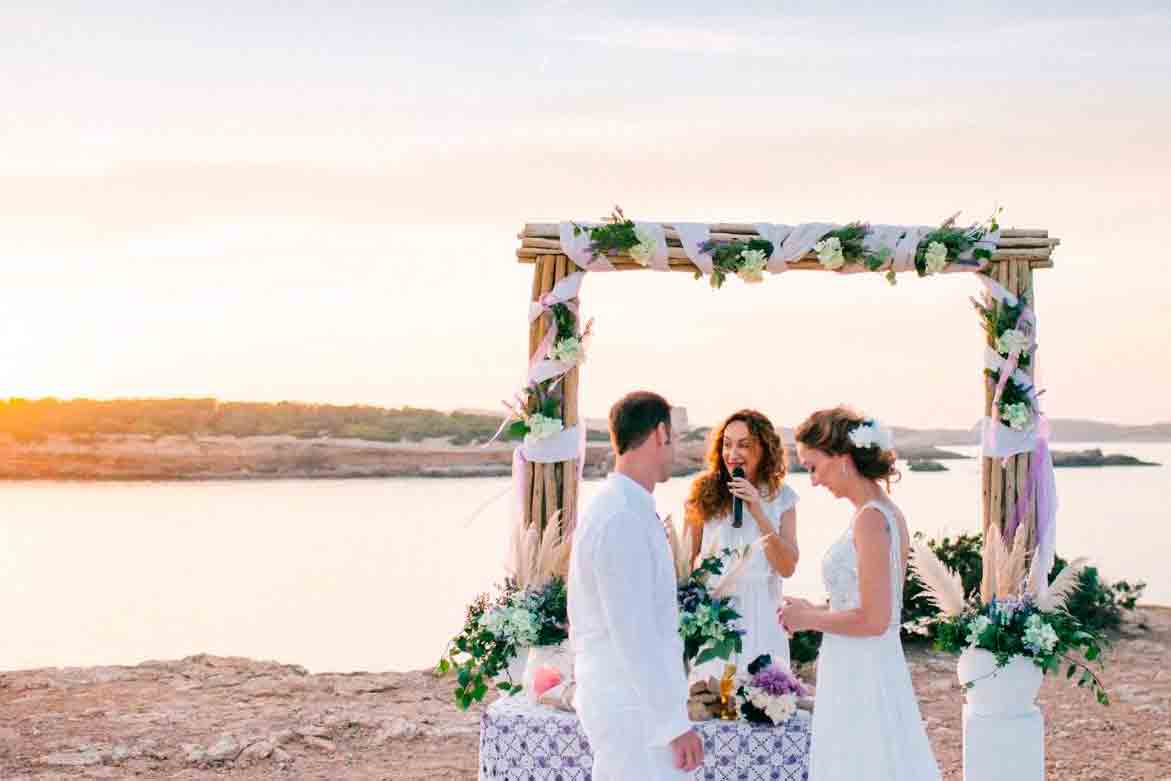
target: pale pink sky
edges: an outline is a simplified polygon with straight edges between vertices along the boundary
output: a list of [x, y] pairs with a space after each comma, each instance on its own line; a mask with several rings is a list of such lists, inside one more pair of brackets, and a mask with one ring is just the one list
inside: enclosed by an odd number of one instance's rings
[[[1171, 232], [1171, 13], [1158, 3], [1116, 3], [1108, 14], [1071, 2], [1057, 15], [1014, 2], [949, 17], [935, 4], [890, 3], [881, 15], [816, 4], [744, 4], [713, 17], [707, 4], [502, 4], [488, 17], [458, 3], [373, 10], [312, 2], [295, 11], [257, 2], [179, 10], [122, 1], [93, 12], [47, 7], [6, 12], [0, 39], [0, 82], [5, 98], [0, 166], [0, 257], [6, 269], [0, 323], [1, 396], [215, 395], [221, 398], [488, 408], [512, 391], [523, 370], [530, 268], [514, 262], [515, 234], [525, 221], [599, 217], [614, 203], [646, 219], [935, 222], [960, 209], [973, 220], [1002, 203], [1007, 225], [1047, 228], [1062, 239], [1055, 269], [1038, 272], [1042, 384], [1048, 413], [1137, 423], [1171, 419], [1167, 237]], [[815, 407], [846, 401], [905, 425], [969, 425], [979, 413], [981, 337], [967, 299], [979, 289], [974, 279], [905, 279], [893, 290], [880, 280], [793, 272], [748, 289], [735, 282], [716, 294], [682, 273], [592, 276], [582, 292], [597, 333], [582, 387], [585, 413], [601, 416], [614, 398], [632, 387], [658, 388], [702, 423], [749, 404], [791, 424]]]

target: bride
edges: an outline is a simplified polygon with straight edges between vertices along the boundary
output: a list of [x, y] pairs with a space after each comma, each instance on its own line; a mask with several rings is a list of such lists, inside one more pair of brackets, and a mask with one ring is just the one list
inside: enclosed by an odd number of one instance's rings
[[842, 535], [827, 551], [821, 567], [830, 605], [821, 607], [802, 599], [786, 599], [778, 613], [788, 631], [814, 630], [824, 633], [819, 658], [809, 781], [938, 781], [940, 774], [921, 719], [899, 635], [903, 590], [910, 539], [905, 519], [878, 482], [898, 477], [890, 432], [847, 408], [840, 407], [813, 413], [796, 431], [798, 457], [811, 476], [811, 483], [851, 502], [855, 513]]
[[[728, 417], [713, 434], [707, 457], [707, 469], [693, 482], [686, 506], [685, 519], [691, 534], [693, 560], [701, 553], [756, 546], [748, 553], [749, 557], [728, 590], [741, 617], [741, 626], [745, 631], [740, 658], [745, 666], [761, 654], [770, 654], [777, 663], [789, 664], [789, 644], [775, 614], [782, 592], [782, 578], [791, 576], [799, 558], [796, 535], [796, 493], [784, 483], [786, 464], [784, 448], [771, 420], [755, 410], [741, 410]], [[722, 663], [696, 669], [695, 676], [720, 675]], [[733, 516], [733, 498], [742, 500], [742, 520], [738, 527]], [[736, 468], [742, 469], [745, 477], [731, 477]]]

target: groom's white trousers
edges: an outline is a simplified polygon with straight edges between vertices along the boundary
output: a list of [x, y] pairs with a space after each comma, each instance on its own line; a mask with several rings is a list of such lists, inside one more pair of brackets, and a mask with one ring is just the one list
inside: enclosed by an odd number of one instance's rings
[[584, 682], [579, 674], [574, 706], [589, 741], [593, 758], [592, 781], [682, 781], [695, 778], [693, 774], [675, 769], [673, 753], [669, 745], [653, 745], [651, 716], [641, 705], [631, 700], [629, 692], [618, 688], [611, 682], [592, 682], [589, 675]]

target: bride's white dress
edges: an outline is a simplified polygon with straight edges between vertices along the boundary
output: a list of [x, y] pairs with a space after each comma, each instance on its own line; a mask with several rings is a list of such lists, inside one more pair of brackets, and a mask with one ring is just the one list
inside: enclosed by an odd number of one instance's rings
[[[861, 508], [874, 507], [885, 516], [891, 541], [890, 570], [892, 585], [892, 612], [887, 630], [878, 637], [852, 637], [825, 633], [820, 650], [812, 734], [810, 781], [939, 781], [940, 773], [925, 731], [899, 636], [905, 569], [900, 549], [901, 527], [896, 510], [884, 502], [871, 502]], [[832, 610], [850, 610], [860, 605], [857, 559], [853, 520], [842, 536], [829, 548], [823, 561], [823, 577]]]
[[[788, 666], [791, 660], [788, 639], [775, 614], [783, 594], [783, 578], [772, 569], [760, 545], [755, 545], [748, 554], [751, 558], [744, 566], [729, 591], [734, 607], [741, 615], [740, 626], [745, 632], [742, 641], [742, 650], [735, 661], [742, 673], [758, 655], [769, 654], [775, 662]], [[738, 550], [757, 542], [761, 535], [760, 529], [745, 507], [741, 528], [734, 528], [730, 514], [704, 523], [703, 551], [731, 549]], [[775, 532], [779, 533], [781, 516], [796, 506], [799, 496], [789, 485], [782, 484], [776, 496], [763, 498], [762, 507]], [[691, 679], [720, 676], [726, 663], [720, 659], [695, 667]], [[728, 558], [726, 567], [732, 567], [736, 558]]]

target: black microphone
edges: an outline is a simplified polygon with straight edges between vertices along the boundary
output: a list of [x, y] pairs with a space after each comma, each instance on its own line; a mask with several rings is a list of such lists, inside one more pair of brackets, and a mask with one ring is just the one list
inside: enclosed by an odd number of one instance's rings
[[[743, 521], [743, 500], [737, 496], [733, 499], [733, 528], [741, 528]], [[732, 478], [745, 478], [745, 471], [740, 467], [736, 467], [732, 473]]]

